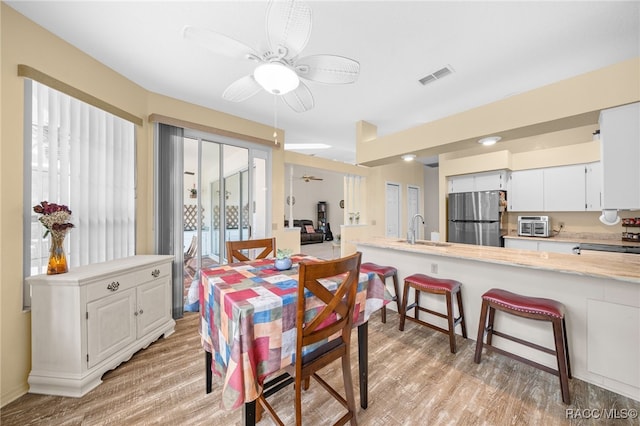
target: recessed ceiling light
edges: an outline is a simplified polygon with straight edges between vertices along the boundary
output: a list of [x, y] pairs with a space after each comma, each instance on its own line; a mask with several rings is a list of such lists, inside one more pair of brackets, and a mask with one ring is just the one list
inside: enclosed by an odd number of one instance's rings
[[320, 143], [301, 143], [299, 144], [285, 144], [285, 150], [311, 150], [326, 149], [331, 147], [332, 146], [326, 144]]
[[501, 137], [499, 136], [489, 136], [491, 137], [486, 137], [479, 140], [477, 142], [483, 145], [488, 146], [492, 145], [501, 140]]
[[414, 154], [406, 154], [401, 157], [404, 161], [405, 161], [409, 162], [414, 160], [416, 157], [416, 155]]

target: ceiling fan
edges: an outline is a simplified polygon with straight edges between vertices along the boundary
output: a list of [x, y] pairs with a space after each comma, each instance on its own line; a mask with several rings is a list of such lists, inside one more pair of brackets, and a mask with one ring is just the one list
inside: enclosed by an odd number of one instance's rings
[[305, 181], [305, 182], [316, 181], [323, 181], [323, 178], [316, 177], [312, 175], [304, 175], [298, 179], [301, 179]]
[[311, 81], [329, 84], [346, 84], [355, 82], [358, 78], [360, 65], [356, 60], [340, 56], [323, 54], [299, 57], [300, 53], [308, 43], [312, 25], [312, 10], [305, 2], [291, 0], [283, 1], [271, 0], [268, 5], [266, 15], [266, 31], [269, 49], [261, 53], [239, 41], [209, 29], [191, 26], [186, 26], [183, 31], [184, 38], [196, 42], [214, 53], [238, 59], [254, 61], [257, 65], [253, 73], [240, 78], [227, 87], [222, 96], [228, 101], [241, 102], [253, 96], [263, 89], [275, 95], [280, 95], [288, 106], [297, 112], [308, 111], [314, 107], [314, 99], [309, 88], [300, 78]]

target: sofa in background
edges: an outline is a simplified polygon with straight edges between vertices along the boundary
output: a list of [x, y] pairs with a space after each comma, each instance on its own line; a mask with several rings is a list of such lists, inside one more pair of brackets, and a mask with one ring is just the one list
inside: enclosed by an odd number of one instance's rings
[[[312, 220], [294, 220], [293, 226], [301, 228], [300, 235], [300, 241], [301, 245], [316, 243], [322, 243], [324, 240], [324, 235], [321, 230], [314, 228]], [[285, 226], [288, 226], [288, 220], [285, 220]]]

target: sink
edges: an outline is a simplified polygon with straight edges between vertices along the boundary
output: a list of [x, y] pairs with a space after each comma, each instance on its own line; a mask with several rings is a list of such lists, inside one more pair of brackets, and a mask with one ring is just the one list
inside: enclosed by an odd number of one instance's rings
[[447, 247], [451, 245], [450, 243], [431, 241], [423, 240], [419, 240], [415, 242], [415, 244], [420, 245], [432, 246], [437, 247]]
[[[417, 240], [414, 245], [420, 245], [436, 247], [448, 247], [451, 245], [450, 243], [433, 241], [423, 240]], [[400, 242], [408, 243], [406, 239], [401, 239], [397, 241]]]

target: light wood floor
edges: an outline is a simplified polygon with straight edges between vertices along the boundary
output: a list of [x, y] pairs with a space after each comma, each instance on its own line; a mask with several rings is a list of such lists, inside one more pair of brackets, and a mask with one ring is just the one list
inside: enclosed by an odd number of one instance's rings
[[[496, 354], [484, 354], [480, 366], [473, 362], [474, 340], [458, 338], [459, 349], [456, 355], [450, 354], [447, 336], [409, 322], [403, 332], [398, 332], [398, 314], [389, 310], [387, 324], [382, 324], [378, 313], [371, 319], [369, 330], [369, 407], [366, 411], [359, 407], [358, 420], [360, 425], [511, 425], [612, 424], [611, 420], [567, 420], [566, 410], [640, 409], [640, 403], [573, 378], [570, 382], [572, 405], [566, 406], [561, 402], [558, 378]], [[225, 411], [219, 407], [220, 381], [214, 376], [213, 393], [206, 395], [204, 387], [204, 358], [198, 333], [198, 313], [187, 313], [185, 318], [178, 320], [176, 332], [166, 339], [162, 339], [134, 355], [132, 359], [104, 375], [102, 384], [82, 398], [72, 398], [27, 394], [2, 408], [0, 422], [3, 426], [22, 425], [241, 425], [241, 411]], [[342, 414], [341, 407], [328, 396], [320, 386], [312, 381], [311, 389], [304, 393], [303, 413], [307, 416], [306, 425], [326, 424]], [[287, 425], [293, 422], [292, 387], [273, 396], [274, 405]], [[323, 375], [332, 383], [340, 383], [339, 363], [333, 363]], [[353, 376], [357, 394], [357, 339], [354, 331], [352, 350]], [[638, 424], [638, 419], [616, 420], [615, 424]], [[273, 425], [271, 419], [266, 415], [259, 425]]]

